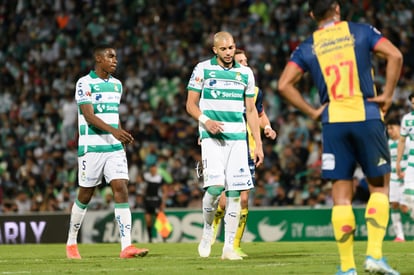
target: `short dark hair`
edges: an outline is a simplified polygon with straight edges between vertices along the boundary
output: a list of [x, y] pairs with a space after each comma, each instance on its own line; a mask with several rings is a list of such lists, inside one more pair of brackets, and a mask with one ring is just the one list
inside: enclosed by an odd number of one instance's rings
[[334, 9], [337, 4], [339, 4], [339, 0], [309, 0], [308, 3], [309, 7], [309, 11], [311, 11], [316, 20], [319, 21], [325, 18], [328, 12]]
[[400, 122], [399, 119], [395, 118], [393, 118], [389, 119], [386, 123], [386, 125], [395, 125], [400, 126]]
[[107, 49], [113, 49], [115, 48], [111, 45], [107, 43], [103, 43], [96, 45], [93, 49], [93, 55], [95, 55], [100, 52], [101, 52]]
[[244, 50], [242, 49], [236, 48], [235, 55], [240, 54], [246, 54]]

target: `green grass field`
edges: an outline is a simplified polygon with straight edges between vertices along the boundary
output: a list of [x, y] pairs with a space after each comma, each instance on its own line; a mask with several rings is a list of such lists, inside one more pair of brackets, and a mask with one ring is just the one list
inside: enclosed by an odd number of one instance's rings
[[[221, 274], [303, 274], [336, 274], [336, 268], [339, 262], [335, 242], [274, 242], [272, 243], [243, 243], [243, 249], [250, 256], [241, 261], [224, 261], [220, 259], [222, 243], [218, 243], [213, 246], [211, 256], [207, 259], [198, 257], [197, 248], [197, 243], [158, 243], [141, 245], [150, 249], [150, 253], [145, 258], [123, 259], [118, 258], [120, 248], [118, 244], [80, 244], [79, 249], [83, 260], [67, 260], [65, 254], [65, 244], [17, 245], [0, 245], [0, 274], [118, 274]], [[388, 241], [384, 243], [384, 251], [389, 263], [403, 275], [414, 274], [414, 242], [396, 243]], [[357, 267], [359, 274], [364, 274], [362, 266], [363, 264], [366, 242], [355, 242], [355, 252]]]

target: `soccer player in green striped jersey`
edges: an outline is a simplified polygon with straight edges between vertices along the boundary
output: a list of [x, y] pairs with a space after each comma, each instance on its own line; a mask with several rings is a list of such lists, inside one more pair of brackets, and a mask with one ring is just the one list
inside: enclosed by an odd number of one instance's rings
[[204, 221], [203, 234], [198, 248], [199, 256], [208, 257], [211, 251], [211, 244], [213, 233], [212, 225], [221, 193], [224, 189], [226, 197], [225, 232], [225, 240], [221, 259], [236, 260], [243, 259], [234, 250], [234, 240], [240, 218], [240, 192], [254, 187], [248, 163], [248, 148], [246, 140], [247, 132], [246, 123], [244, 117], [244, 110], [246, 110], [246, 118], [257, 146], [254, 153], [254, 159], [256, 167], [263, 162], [263, 152], [259, 126], [259, 120], [254, 100], [255, 92], [255, 82], [252, 70], [248, 67], [241, 65], [234, 60], [236, 45], [231, 34], [227, 32], [219, 32], [214, 35], [213, 51], [216, 55], [212, 58], [198, 63], [194, 69], [188, 84], [187, 111], [195, 119], [199, 121], [199, 134], [201, 141], [204, 186], [205, 192], [203, 198], [203, 215]]
[[145, 256], [149, 250], [137, 248], [131, 244], [131, 232], [132, 220], [130, 208], [128, 202], [128, 193], [127, 189], [128, 179], [128, 167], [124, 144], [132, 143], [134, 139], [131, 134], [121, 128], [119, 116], [119, 107], [123, 90], [121, 82], [111, 75], [115, 72], [117, 65], [117, 57], [115, 49], [109, 45], [103, 44], [95, 47], [93, 52], [95, 63], [95, 68], [89, 74], [82, 77], [77, 81], [75, 95], [78, 106], [78, 130], [79, 134], [78, 145], [78, 171], [79, 189], [77, 198], [72, 206], [68, 236], [66, 247], [67, 259], [81, 259], [77, 244], [78, 233], [87, 210], [87, 206], [91, 199], [97, 186], [101, 184], [103, 176], [106, 182], [111, 186], [114, 197], [115, 205], [114, 209], [115, 217], [119, 227], [121, 247], [120, 258], [132, 258], [138, 256]]
[[[402, 118], [400, 126], [400, 134], [398, 142], [396, 165], [396, 171], [399, 177], [403, 177], [404, 181], [404, 187], [403, 194], [404, 202], [408, 209], [403, 209], [403, 213], [409, 213], [412, 220], [414, 218], [414, 150], [413, 152], [414, 144], [414, 112], [412, 111], [405, 114]], [[411, 93], [408, 98], [408, 99], [412, 106], [414, 106], [414, 93]], [[404, 159], [404, 155], [407, 147], [408, 154], [408, 158], [406, 161], [406, 167], [404, 171]]]
[[[396, 237], [394, 240], [396, 242], [404, 242], [405, 240], [402, 221], [401, 218], [401, 213], [406, 214], [410, 211], [409, 210], [405, 202], [405, 198], [403, 194], [405, 189], [404, 184], [404, 180], [403, 173], [398, 174], [396, 169], [397, 165], [397, 155], [398, 145], [400, 137], [400, 121], [396, 119], [387, 120], [388, 143], [391, 159], [391, 171], [389, 189], [390, 211], [390, 217], [392, 222], [392, 226], [394, 230]], [[401, 171], [404, 172], [407, 166], [407, 162], [409, 146], [406, 144], [403, 156], [399, 165], [401, 167]], [[407, 138], [406, 143], [410, 142]]]
[[[241, 205], [240, 220], [237, 231], [235, 236], [234, 245], [235, 252], [242, 257], [246, 257], [248, 256], [240, 247], [241, 240], [246, 226], [248, 214], [248, 210], [249, 190], [245, 190], [241, 192]], [[277, 132], [271, 128], [269, 119], [263, 107], [263, 101], [264, 93], [259, 87], [255, 87], [255, 104], [259, 117], [259, 122], [260, 128], [264, 130], [264, 135], [268, 138], [275, 140], [277, 136]], [[212, 243], [214, 243], [220, 222], [225, 213], [225, 202], [226, 204], [225, 196], [221, 195], [219, 203], [213, 223], [213, 236]], [[248, 161], [253, 182], [255, 185], [255, 165], [253, 159], [256, 145], [248, 127], [247, 126], [248, 132], [247, 138], [249, 153]], [[238, 49], [236, 49], [234, 60], [244, 66], [248, 66], [248, 60], [245, 51]]]

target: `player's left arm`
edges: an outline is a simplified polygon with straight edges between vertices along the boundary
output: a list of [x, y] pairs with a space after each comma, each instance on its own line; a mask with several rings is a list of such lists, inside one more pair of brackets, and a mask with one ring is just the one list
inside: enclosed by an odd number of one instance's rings
[[259, 116], [259, 124], [261, 129], [264, 129], [264, 133], [266, 137], [272, 139], [272, 140], [276, 139], [277, 135], [276, 131], [272, 129], [270, 121], [267, 115], [264, 110], [263, 103], [264, 94], [262, 90], [258, 88], [258, 94], [257, 96], [255, 105]]
[[81, 104], [80, 108], [84, 116], [87, 123], [104, 131], [106, 131], [110, 133], [117, 139], [121, 142], [125, 144], [129, 144], [133, 142], [134, 140], [133, 136], [128, 132], [123, 130], [122, 128], [115, 128], [105, 122], [94, 113], [94, 110], [92, 104]]
[[372, 102], [376, 102], [380, 105], [382, 113], [386, 113], [392, 103], [392, 99], [394, 91], [400, 77], [403, 62], [403, 58], [402, 54], [398, 48], [394, 45], [387, 39], [383, 37], [376, 45], [373, 51], [379, 57], [386, 60], [386, 69], [385, 84], [382, 93], [375, 97], [367, 99]]
[[266, 113], [265, 112], [261, 112], [263, 113], [259, 116], [260, 126], [263, 130], [264, 128], [264, 133], [266, 137], [271, 139], [274, 140], [275, 140], [277, 136], [277, 132], [273, 129], [272, 128], [268, 117]]
[[259, 119], [257, 111], [253, 97], [246, 97], [245, 99], [246, 113], [247, 122], [250, 128], [251, 132], [256, 144], [255, 153], [254, 151], [255, 157], [255, 162], [256, 166], [258, 166], [262, 164], [264, 155], [262, 146], [262, 142], [260, 134], [259, 121]]
[[404, 176], [404, 174], [402, 170], [401, 163], [405, 149], [406, 142], [406, 138], [407, 137], [400, 135], [398, 142], [397, 152], [396, 165], [396, 171], [399, 178], [403, 178]]

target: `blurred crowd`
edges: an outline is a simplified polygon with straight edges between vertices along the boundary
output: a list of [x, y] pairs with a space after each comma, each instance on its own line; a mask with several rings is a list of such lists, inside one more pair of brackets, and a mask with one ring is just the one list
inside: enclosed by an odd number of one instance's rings
[[[115, 75], [125, 84], [120, 116], [124, 127], [134, 135], [135, 143], [126, 147], [130, 171], [130, 202], [133, 209], [142, 209], [142, 199], [145, 194], [145, 184], [142, 174], [155, 162], [168, 187], [167, 207], [201, 207], [201, 182], [196, 169], [201, 157], [197, 139], [197, 123], [185, 112], [186, 86], [192, 70], [197, 61], [212, 57], [211, 45], [212, 35], [223, 29], [234, 34], [237, 47], [245, 49], [258, 84], [265, 92], [265, 110], [279, 135], [277, 141], [264, 140], [265, 161], [263, 166], [257, 169], [256, 187], [251, 194], [251, 207], [272, 206], [298, 206], [317, 207], [332, 204], [331, 183], [320, 180], [321, 132], [319, 123], [310, 120], [285, 103], [276, 92], [277, 79], [291, 52], [315, 27], [308, 15], [307, 0], [213, 0], [203, 1], [181, 0], [160, 1], [132, 0], [18, 0], [14, 1], [1, 1], [0, 8], [0, 139], [0, 213], [22, 213], [42, 211], [69, 211], [77, 192], [77, 106], [74, 100], [74, 86], [77, 79], [93, 69], [92, 49], [95, 44], [105, 41], [114, 45], [118, 55], [118, 69]], [[404, 68], [395, 95], [393, 106], [387, 116], [398, 117], [411, 110], [406, 97], [414, 90], [414, 19], [414, 0], [394, 0], [345, 1], [342, 8], [344, 19], [372, 24], [399, 47], [404, 55]], [[91, 202], [91, 209], [107, 209], [113, 207], [112, 193], [104, 183]], [[363, 174], [357, 171], [355, 175], [355, 204], [365, 204], [367, 192]], [[305, 78], [300, 88], [310, 103], [318, 105], [318, 95], [309, 78]], [[375, 59], [376, 84], [379, 91], [384, 83], [384, 64]]]

